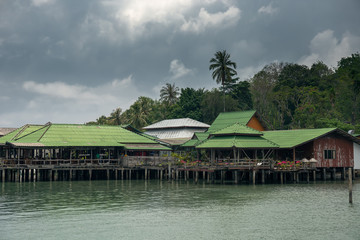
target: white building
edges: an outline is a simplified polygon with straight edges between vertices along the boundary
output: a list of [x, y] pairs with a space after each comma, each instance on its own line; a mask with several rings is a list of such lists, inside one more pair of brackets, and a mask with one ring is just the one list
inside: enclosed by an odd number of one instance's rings
[[193, 134], [196, 132], [205, 132], [210, 126], [204, 123], [188, 118], [182, 118], [180, 119], [170, 119], [161, 121], [145, 127], [142, 129], [146, 130], [146, 134], [153, 136], [158, 138], [158, 140], [175, 146], [180, 145], [192, 138]]

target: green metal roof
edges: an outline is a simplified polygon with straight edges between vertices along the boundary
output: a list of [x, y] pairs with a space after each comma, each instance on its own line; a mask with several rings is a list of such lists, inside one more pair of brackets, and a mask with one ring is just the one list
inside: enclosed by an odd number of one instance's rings
[[268, 131], [264, 131], [264, 138], [265, 138], [277, 144], [282, 148], [292, 148], [310, 141], [321, 136], [329, 133], [336, 130], [336, 128], [323, 128], [321, 129], [308, 129], [288, 130]]
[[[55, 147], [68, 147], [72, 146], [76, 147], [83, 146], [107, 146], [111, 147], [118, 146], [125, 146], [125, 144], [147, 144], [147, 146], [153, 144], [160, 148], [158, 143], [148, 138], [127, 130], [118, 126], [101, 126], [87, 125], [65, 124], [49, 124], [42, 126], [29, 126], [25, 129], [20, 130], [19, 133], [7, 141], [15, 145], [22, 146], [32, 146]], [[161, 150], [170, 150], [170, 148], [165, 147], [161, 147]], [[142, 149], [138, 145], [138, 149]]]
[[215, 136], [211, 138], [196, 146], [196, 148], [200, 149], [204, 149], [217, 148], [215, 149], [224, 148], [234, 148], [232, 147], [239, 148], [258, 148], [263, 149], [274, 148], [278, 148], [278, 145], [262, 137], [258, 136]]
[[212, 133], [212, 135], [244, 135], [251, 136], [249, 135], [256, 136], [260, 136], [264, 134], [261, 132], [246, 126], [246, 125], [238, 123], [236, 123], [225, 128]]
[[205, 140], [209, 137], [210, 133], [206, 132], [195, 132], [193, 138], [189, 140], [180, 146], [183, 147], [194, 147], [196, 146]]
[[35, 132], [45, 127], [43, 126], [45, 125], [25, 125], [15, 130], [0, 138], [0, 144], [4, 144], [9, 141], [20, 138], [29, 134], [33, 132]]
[[216, 119], [214, 121], [208, 130], [208, 132], [212, 133], [236, 123], [239, 123], [245, 125], [250, 121], [252, 117], [256, 112], [255, 110], [250, 110], [248, 111], [230, 112], [220, 113]]

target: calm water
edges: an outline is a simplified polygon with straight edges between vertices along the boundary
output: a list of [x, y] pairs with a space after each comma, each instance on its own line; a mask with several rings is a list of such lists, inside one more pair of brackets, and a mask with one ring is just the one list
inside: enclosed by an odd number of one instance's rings
[[348, 204], [347, 182], [333, 182], [310, 184], [272, 185], [216, 185], [151, 181], [145, 182], [141, 180], [137, 181], [48, 182], [24, 183], [0, 183], [0, 239], [104, 239], [249, 239], [360, 239], [360, 181], [354, 182], [353, 205]]

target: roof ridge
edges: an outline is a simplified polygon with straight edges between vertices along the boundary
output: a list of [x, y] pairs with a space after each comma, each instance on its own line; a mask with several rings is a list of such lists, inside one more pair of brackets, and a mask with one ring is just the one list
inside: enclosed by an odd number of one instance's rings
[[14, 136], [10, 139], [9, 140], [11, 141], [17, 138], [17, 136], [19, 136], [22, 132], [26, 131], [24, 130], [30, 126], [30, 124], [25, 124], [27, 125], [24, 125], [20, 131]]
[[48, 122], [50, 123], [48, 123], [43, 127], [47, 127], [47, 128], [39, 138], [37, 142], [39, 142], [42, 138], [52, 125], [52, 123]]

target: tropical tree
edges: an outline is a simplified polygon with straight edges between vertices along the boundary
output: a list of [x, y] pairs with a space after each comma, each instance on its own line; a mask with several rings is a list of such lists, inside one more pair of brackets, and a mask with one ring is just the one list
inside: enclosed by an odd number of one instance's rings
[[152, 99], [147, 97], [142, 96], [137, 99], [137, 101], [132, 104], [129, 109], [124, 112], [124, 120], [128, 123], [139, 129], [151, 123], [152, 113], [154, 102]]
[[112, 113], [110, 115], [109, 119], [109, 123], [113, 125], [120, 125], [122, 121], [122, 116], [121, 118], [122, 110], [120, 107], [112, 111]]
[[237, 75], [236, 68], [236, 63], [231, 61], [230, 58], [230, 54], [225, 51], [227, 50], [222, 50], [224, 51], [217, 51], [214, 58], [211, 58], [210, 63], [209, 70], [213, 70], [212, 74], [212, 78], [219, 84], [221, 83], [223, 88], [224, 96], [224, 113], [225, 111], [225, 85], [234, 82], [238, 79], [234, 77]]
[[160, 91], [160, 99], [161, 101], [167, 103], [165, 104], [171, 105], [175, 104], [178, 100], [179, 90], [179, 88], [175, 86], [175, 82], [174, 84], [166, 83], [166, 85], [162, 87], [162, 88]]

